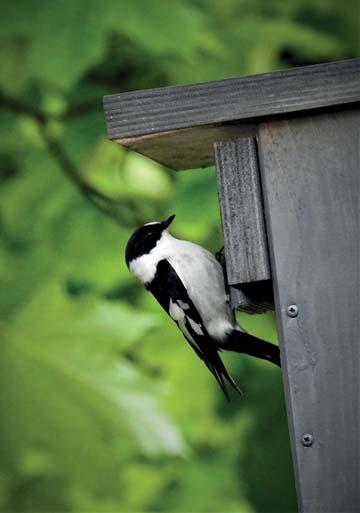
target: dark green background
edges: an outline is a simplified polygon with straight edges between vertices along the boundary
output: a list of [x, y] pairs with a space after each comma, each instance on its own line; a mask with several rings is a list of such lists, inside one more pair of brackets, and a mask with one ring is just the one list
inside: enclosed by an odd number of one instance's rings
[[[0, 20], [0, 268], [1, 272], [0, 373], [0, 511], [7, 512], [71, 511], [76, 512], [150, 512], [287, 513], [295, 510], [294, 488], [280, 370], [235, 354], [225, 358], [244, 393], [227, 404], [217, 384], [152, 298], [145, 294], [128, 272], [123, 259], [124, 246], [132, 230], [141, 223], [177, 213], [172, 233], [200, 243], [216, 252], [222, 244], [214, 169], [200, 170], [176, 174], [107, 141], [101, 101], [103, 94], [153, 87], [223, 78], [357, 56], [358, 2], [331, 0], [184, 0], [180, 1], [122, 0], [1, 1]], [[245, 327], [269, 340], [277, 340], [273, 316], [241, 316]]]

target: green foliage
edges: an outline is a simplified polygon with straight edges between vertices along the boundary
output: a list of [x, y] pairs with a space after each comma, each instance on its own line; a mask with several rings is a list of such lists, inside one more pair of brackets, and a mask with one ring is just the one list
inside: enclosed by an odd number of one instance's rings
[[[213, 379], [151, 297], [142, 290], [127, 271], [122, 255], [130, 231], [143, 222], [176, 213], [175, 234], [201, 243], [216, 252], [222, 243], [214, 169], [174, 174], [151, 161], [107, 141], [101, 103], [102, 94], [227, 77], [309, 63], [352, 57], [357, 53], [356, 1], [350, 0], [344, 5], [335, 0], [188, 0], [164, 1], [4, 0], [0, 20], [0, 267], [1, 279], [0, 320], [0, 512], [68, 511], [261, 512], [295, 510], [295, 500], [280, 372], [264, 363], [228, 354], [225, 359], [245, 394], [226, 403]], [[273, 315], [252, 316], [238, 314], [243, 327], [268, 340], [277, 341]]]

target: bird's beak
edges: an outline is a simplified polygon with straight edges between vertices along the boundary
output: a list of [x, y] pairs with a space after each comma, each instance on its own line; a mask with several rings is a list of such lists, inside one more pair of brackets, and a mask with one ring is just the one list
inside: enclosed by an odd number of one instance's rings
[[162, 222], [162, 225], [164, 231], [170, 224], [171, 224], [175, 217], [175, 213], [174, 215], [171, 215], [167, 220]]

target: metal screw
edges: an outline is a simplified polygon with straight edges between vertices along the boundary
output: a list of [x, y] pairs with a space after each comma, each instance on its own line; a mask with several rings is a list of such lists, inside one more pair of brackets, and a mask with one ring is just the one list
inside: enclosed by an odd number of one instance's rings
[[294, 318], [292, 317], [297, 317], [298, 313], [298, 309], [297, 305], [293, 304], [292, 304], [287, 307], [287, 311], [286, 311], [288, 316]]
[[301, 442], [304, 447], [309, 447], [313, 445], [314, 440], [313, 435], [310, 434], [310, 433], [306, 433], [302, 435]]

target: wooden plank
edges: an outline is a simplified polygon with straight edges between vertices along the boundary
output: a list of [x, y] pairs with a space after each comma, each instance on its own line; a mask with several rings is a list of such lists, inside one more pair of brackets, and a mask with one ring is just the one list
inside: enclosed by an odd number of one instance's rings
[[237, 309], [251, 314], [258, 313], [263, 313], [274, 309], [274, 300], [272, 282], [271, 280], [267, 280], [231, 285], [228, 284], [224, 247], [216, 256], [223, 268], [225, 277], [226, 285], [229, 292], [231, 305], [234, 310]]
[[[109, 138], [134, 149], [170, 167], [174, 166], [172, 145], [176, 145], [177, 131], [185, 128], [188, 144], [182, 147], [183, 161], [180, 152], [176, 159], [175, 169], [183, 169], [212, 163], [209, 157], [209, 145], [202, 145], [202, 139], [208, 130], [233, 124], [262, 118], [266, 116], [354, 103], [360, 101], [360, 59], [350, 60], [296, 68], [289, 70], [198, 84], [159, 88], [112, 95], [104, 97], [104, 108]], [[195, 166], [188, 154], [189, 150], [193, 155], [198, 151], [202, 151], [202, 147], [207, 155], [201, 152]], [[167, 132], [166, 144], [156, 144], [164, 132]]]
[[[281, 343], [281, 356], [300, 510], [305, 513], [354, 513], [360, 511], [360, 396], [359, 305], [360, 278], [359, 267], [359, 140], [360, 111], [346, 112], [264, 123], [259, 129], [259, 142], [263, 191], [274, 284], [275, 300]], [[287, 313], [288, 306], [297, 305]]]
[[216, 163], [218, 187], [222, 219], [227, 277], [229, 285], [234, 285], [270, 279], [270, 270], [265, 227], [258, 168], [256, 147], [254, 138], [243, 138], [235, 141], [215, 143], [214, 147]]
[[182, 129], [137, 137], [115, 141], [142, 154], [174, 170], [192, 169], [202, 167], [206, 167], [214, 164], [214, 141], [225, 140], [230, 141], [239, 138], [256, 134], [256, 124], [246, 123], [240, 125], [218, 126], [201, 126], [188, 129]]

